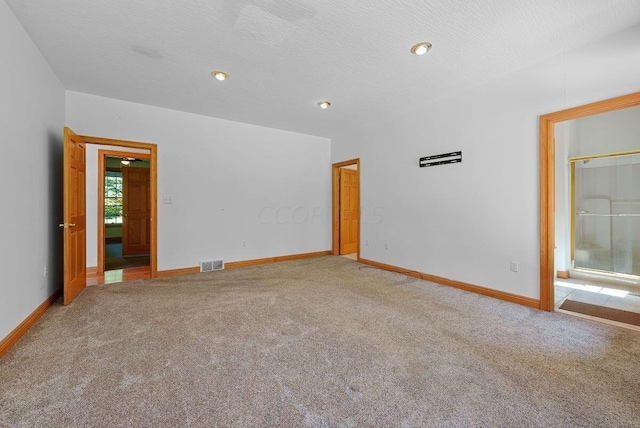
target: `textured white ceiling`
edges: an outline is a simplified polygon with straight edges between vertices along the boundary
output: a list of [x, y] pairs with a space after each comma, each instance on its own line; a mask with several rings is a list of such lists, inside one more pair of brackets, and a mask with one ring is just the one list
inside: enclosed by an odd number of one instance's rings
[[[357, 126], [380, 121], [449, 93], [486, 82], [533, 63], [629, 27], [640, 22], [640, 0], [370, 0], [366, 1], [326, 0], [6, 0], [33, 39], [67, 89], [254, 124], [329, 137], [344, 133]], [[409, 53], [411, 45], [429, 40], [435, 47], [422, 58]], [[229, 72], [231, 79], [220, 83], [209, 75], [213, 69]], [[332, 101], [331, 109], [321, 110], [315, 104], [324, 98]]]

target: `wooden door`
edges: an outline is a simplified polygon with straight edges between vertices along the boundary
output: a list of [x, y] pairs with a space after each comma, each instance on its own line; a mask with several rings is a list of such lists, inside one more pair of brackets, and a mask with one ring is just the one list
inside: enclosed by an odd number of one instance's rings
[[340, 254], [350, 254], [358, 251], [358, 242], [359, 202], [359, 194], [358, 171], [349, 169], [340, 168]]
[[122, 237], [122, 256], [146, 254], [150, 254], [150, 243], [151, 239], [150, 228], [151, 209], [150, 196], [150, 168], [126, 167], [122, 167], [123, 179], [123, 214]]
[[65, 305], [72, 302], [86, 286], [86, 226], [85, 183], [85, 144], [83, 140], [66, 126], [64, 130], [63, 155], [64, 168], [63, 175], [63, 224], [59, 225], [64, 228], [64, 273], [63, 300]]

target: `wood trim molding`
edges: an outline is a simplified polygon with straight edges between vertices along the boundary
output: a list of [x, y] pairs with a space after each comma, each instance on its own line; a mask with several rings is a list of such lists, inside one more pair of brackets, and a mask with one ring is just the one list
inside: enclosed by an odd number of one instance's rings
[[97, 168], [98, 172], [97, 187], [97, 197], [98, 201], [97, 216], [97, 262], [96, 273], [100, 274], [104, 273], [105, 242], [104, 217], [105, 217], [104, 212], [105, 208], [104, 203], [105, 192], [104, 190], [105, 176], [106, 154], [104, 154], [105, 150], [98, 150], [98, 164]]
[[358, 262], [381, 269], [398, 273], [436, 283], [456, 288], [509, 302], [514, 303], [533, 308], [539, 308], [540, 303], [538, 300], [505, 292], [495, 290], [471, 284], [453, 280], [399, 267], [369, 260], [361, 259]]
[[332, 168], [332, 255], [339, 256], [339, 193], [339, 184], [340, 180], [339, 175], [339, 168], [334, 165]]
[[151, 160], [150, 181], [151, 195], [150, 199], [151, 209], [151, 241], [150, 260], [151, 278], [155, 278], [157, 276], [158, 232], [158, 198], [157, 194], [158, 172], [158, 159], [157, 146], [155, 144], [151, 150], [150, 148]]
[[[234, 269], [258, 265], [294, 260], [324, 256], [333, 254], [331, 250], [324, 251], [281, 256], [272, 257], [225, 263], [224, 268], [227, 269]], [[187, 268], [159, 271], [158, 270], [156, 278], [163, 278], [177, 275], [199, 273], [201, 268], [197, 267], [187, 267]]]
[[540, 309], [550, 311], [554, 310], [554, 289], [553, 282], [555, 271], [554, 265], [555, 229], [555, 209], [554, 205], [555, 193], [555, 147], [554, 128], [556, 123], [640, 105], [640, 91], [631, 94], [568, 109], [540, 116], [540, 256]]
[[[543, 116], [540, 120], [540, 137], [541, 141], [540, 148], [540, 260], [540, 309], [547, 311], [552, 311], [554, 306], [552, 302], [554, 293], [553, 286], [554, 255], [555, 239], [555, 212], [555, 190], [555, 152], [554, 123]], [[549, 140], [553, 144], [546, 144]]]
[[189, 268], [184, 268], [168, 270], [158, 271], [156, 275], [156, 278], [164, 278], [179, 275], [197, 273], [201, 272], [199, 267], [187, 267]]
[[157, 144], [145, 142], [132, 141], [126, 140], [122, 140], [82, 135], [81, 137], [86, 143], [93, 144], [101, 145], [118, 146], [131, 148], [142, 149], [150, 150], [151, 147], [157, 147]]
[[323, 251], [291, 255], [271, 257], [258, 259], [225, 263], [225, 269], [233, 269], [264, 264], [272, 263], [295, 260], [318, 257], [329, 255], [331, 255], [333, 251], [327, 250], [328, 251]]
[[19, 340], [35, 323], [55, 302], [62, 294], [62, 288], [59, 288], [48, 298], [41, 304], [20, 324], [6, 337], [0, 342], [0, 358], [12, 347], [16, 344]]
[[557, 271], [556, 276], [561, 279], [568, 279], [570, 278], [570, 274], [569, 271]]
[[[158, 240], [157, 236], [158, 221], [157, 210], [158, 212], [157, 201], [157, 175], [158, 165], [157, 144], [141, 142], [137, 142], [124, 140], [119, 140], [90, 136], [80, 136], [86, 144], [106, 145], [130, 148], [149, 150], [150, 164], [151, 214], [151, 236], [150, 265], [151, 277], [154, 278], [158, 276], [157, 267], [157, 256], [158, 252], [157, 248]], [[136, 153], [135, 157], [141, 157], [142, 153]]]
[[[116, 150], [104, 150], [98, 149], [98, 168], [97, 193], [98, 197], [97, 220], [98, 237], [97, 238], [97, 274], [104, 274], [105, 241], [104, 204], [104, 193], [105, 171], [112, 168], [106, 168], [106, 156], [129, 157], [134, 157], [147, 160], [151, 160], [151, 154], [129, 152]], [[113, 169], [115, 172], [120, 170]], [[153, 193], [152, 189], [150, 188], [151, 193]]]
[[[352, 165], [356, 165], [358, 173], [358, 195], [359, 199], [358, 204], [358, 209], [361, 210], [361, 173], [360, 158], [349, 160], [333, 164], [332, 167], [332, 250], [331, 254], [336, 256], [340, 255], [340, 247], [339, 243], [340, 231], [339, 227], [340, 221], [339, 205], [340, 189], [340, 168]], [[361, 235], [360, 226], [360, 213], [359, 211], [358, 225], [357, 229], [358, 243], [357, 257], [360, 257], [360, 240]]]

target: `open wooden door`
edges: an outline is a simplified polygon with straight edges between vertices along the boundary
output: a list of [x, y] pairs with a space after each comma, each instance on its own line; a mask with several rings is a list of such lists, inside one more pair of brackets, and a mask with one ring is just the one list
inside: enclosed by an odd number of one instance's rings
[[344, 168], [340, 168], [340, 255], [354, 253], [358, 251], [358, 239], [359, 197], [358, 171]]
[[123, 181], [123, 213], [122, 236], [122, 256], [146, 254], [150, 254], [151, 242], [151, 225], [150, 168], [122, 167]]
[[64, 160], [63, 183], [63, 219], [64, 223], [59, 226], [64, 228], [64, 275], [63, 300], [65, 305], [71, 303], [86, 286], [86, 221], [85, 188], [85, 144], [82, 138], [65, 126], [64, 131], [63, 156]]

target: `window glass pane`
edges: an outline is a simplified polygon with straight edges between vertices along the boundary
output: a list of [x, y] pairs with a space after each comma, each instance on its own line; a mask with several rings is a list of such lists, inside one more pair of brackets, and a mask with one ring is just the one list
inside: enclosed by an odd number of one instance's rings
[[114, 171], [107, 171], [105, 175], [105, 224], [122, 224], [122, 173]]

